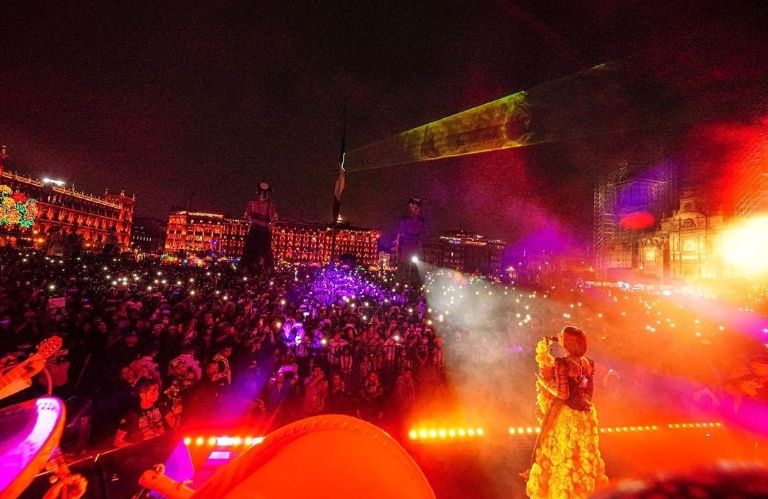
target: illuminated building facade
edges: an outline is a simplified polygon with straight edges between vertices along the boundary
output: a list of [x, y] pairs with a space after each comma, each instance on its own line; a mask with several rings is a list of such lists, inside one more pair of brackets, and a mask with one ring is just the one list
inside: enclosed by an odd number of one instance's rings
[[166, 253], [175, 253], [179, 252], [192, 253], [206, 253], [210, 252], [230, 257], [239, 256], [243, 253], [245, 239], [249, 228], [248, 223], [243, 220], [226, 218], [221, 214], [185, 211], [177, 211], [170, 214], [167, 224], [166, 237], [164, 248]]
[[[249, 226], [245, 220], [229, 219], [220, 214], [183, 211], [176, 211], [169, 216], [166, 233], [165, 252], [169, 253], [184, 252], [190, 253], [213, 252], [232, 257], [238, 257], [242, 254]], [[332, 241], [332, 226], [327, 225], [301, 222], [278, 221], [272, 227], [272, 247], [275, 260], [284, 262], [323, 265], [329, 263]], [[380, 231], [373, 229], [339, 226], [337, 233], [335, 253], [337, 257], [353, 256], [358, 264], [375, 265], [378, 260], [378, 243], [380, 236]]]
[[126, 196], [124, 192], [117, 194], [107, 192], [101, 197], [86, 194], [64, 187], [62, 181], [38, 180], [0, 169], [0, 183], [37, 200], [38, 213], [33, 227], [23, 231], [21, 237], [26, 245], [41, 247], [45, 242], [46, 234], [54, 227], [58, 227], [61, 232], [67, 234], [73, 230], [82, 236], [86, 250], [99, 250], [107, 241], [113, 231], [121, 250], [126, 251], [130, 248], [135, 196]]
[[666, 282], [682, 280], [711, 279], [726, 277], [724, 268], [716, 252], [723, 226], [723, 216], [719, 214], [710, 214], [702, 199], [689, 189], [680, 199], [679, 209], [671, 216], [662, 220], [657, 230], [638, 241], [636, 269], [639, 275]]
[[[330, 225], [312, 223], [279, 221], [272, 226], [272, 246], [275, 260], [283, 262], [323, 265], [330, 262], [333, 229]], [[381, 234], [379, 230], [341, 225], [337, 230], [335, 254], [337, 258], [351, 256], [355, 258], [356, 263], [370, 266], [377, 265], [379, 260], [378, 245]]]
[[504, 241], [493, 239], [486, 239], [483, 235], [470, 234], [463, 231], [444, 232], [437, 240], [427, 242], [423, 248], [423, 258], [425, 263], [439, 267], [456, 269], [460, 271], [473, 272], [481, 274], [491, 274], [500, 272], [502, 255], [505, 245]]

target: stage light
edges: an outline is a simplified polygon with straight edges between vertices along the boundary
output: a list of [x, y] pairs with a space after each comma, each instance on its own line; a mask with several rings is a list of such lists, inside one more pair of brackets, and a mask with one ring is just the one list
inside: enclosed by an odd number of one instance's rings
[[768, 243], [768, 216], [757, 216], [733, 225], [723, 231], [720, 240], [719, 251], [725, 263], [747, 278], [768, 270], [768, 252], [764, 251]]
[[412, 441], [413, 440], [417, 439], [418, 435], [416, 431], [415, 430], [411, 430], [409, 433], [409, 437]]
[[216, 437], [209, 437], [208, 440], [208, 445], [211, 446], [215, 446], [217, 442], [217, 441]]
[[192, 441], [191, 437], [185, 437], [184, 440], [184, 444], [187, 446], [191, 445]]
[[198, 446], [202, 446], [204, 442], [204, 438], [201, 436], [196, 438], [195, 443]]

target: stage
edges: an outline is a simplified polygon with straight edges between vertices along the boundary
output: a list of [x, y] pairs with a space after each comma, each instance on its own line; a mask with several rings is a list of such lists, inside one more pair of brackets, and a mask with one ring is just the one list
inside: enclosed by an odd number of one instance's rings
[[[439, 431], [435, 430], [435, 438], [417, 439], [411, 439], [408, 434], [396, 435], [398, 441], [421, 469], [438, 498], [475, 498], [480, 499], [524, 497], [524, 482], [517, 474], [527, 468], [536, 432], [516, 434], [489, 428], [472, 437], [441, 438]], [[768, 447], [765, 442], [757, 443], [752, 437], [712, 422], [689, 422], [644, 427], [610, 427], [614, 431], [601, 433], [601, 448], [613, 486], [622, 479], [657, 476], [662, 473], [672, 474], [725, 461], [738, 462], [760, 461], [768, 464]], [[191, 472], [192, 486], [197, 489], [221, 468], [226, 466], [251, 446], [263, 445], [260, 438], [248, 435], [218, 436], [198, 434], [185, 437], [168, 435], [142, 444], [83, 458], [72, 463], [72, 470], [85, 476], [90, 481], [86, 497], [110, 499], [130, 497], [142, 489], [137, 482], [142, 472], [161, 462], [183, 474]], [[49, 486], [46, 473], [39, 476], [21, 497], [30, 499], [40, 497]], [[310, 454], [290, 469], [297, 473], [317, 459], [336, 460], [336, 452]], [[194, 469], [179, 464], [178, 456], [187, 453]], [[395, 482], [399, 477], [397, 471], [377, 469], [378, 474], [388, 474]], [[336, 478], [339, 482], [351, 480], [341, 469]], [[370, 466], [382, 465], [377, 459], [372, 457]]]

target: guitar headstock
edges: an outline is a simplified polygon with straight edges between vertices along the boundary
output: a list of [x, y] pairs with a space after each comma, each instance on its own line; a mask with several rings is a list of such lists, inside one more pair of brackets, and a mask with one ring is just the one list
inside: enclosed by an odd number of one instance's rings
[[48, 359], [50, 357], [62, 347], [63, 341], [61, 337], [57, 336], [52, 336], [52, 337], [44, 339], [38, 346], [36, 353], [34, 355], [38, 356], [44, 359]]

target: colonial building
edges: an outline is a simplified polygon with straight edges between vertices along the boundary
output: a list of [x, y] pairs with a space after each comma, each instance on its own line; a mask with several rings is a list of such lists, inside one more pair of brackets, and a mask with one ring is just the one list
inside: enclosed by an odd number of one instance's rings
[[502, 255], [505, 245], [504, 241], [493, 239], [487, 239], [481, 235], [472, 234], [462, 231], [449, 231], [442, 234], [438, 239], [427, 242], [423, 249], [423, 258], [425, 263], [445, 268], [450, 268], [462, 271], [488, 274], [500, 272]]
[[723, 214], [710, 214], [702, 199], [689, 189], [680, 199], [680, 208], [671, 216], [662, 220], [657, 230], [638, 240], [636, 260], [636, 269], [639, 275], [649, 277], [666, 282], [680, 280], [711, 279], [726, 277], [721, 261], [716, 252], [723, 227]]
[[[276, 223], [272, 229], [272, 247], [276, 261], [323, 265], [330, 262], [333, 231], [333, 227], [329, 225], [303, 222], [281, 222]], [[380, 230], [340, 225], [337, 230], [335, 253], [336, 258], [346, 257], [353, 257], [356, 263], [369, 266], [377, 265], [379, 256], [378, 249], [378, 243], [381, 235]]]
[[[227, 218], [220, 214], [183, 211], [176, 211], [169, 216], [166, 233], [165, 249], [167, 253], [185, 252], [190, 253], [211, 252], [232, 257], [238, 257], [242, 254], [249, 227], [247, 221]], [[275, 260], [285, 262], [324, 265], [330, 261], [333, 229], [330, 225], [301, 222], [279, 221], [272, 226], [272, 247]], [[353, 257], [358, 264], [375, 265], [378, 260], [378, 243], [381, 233], [377, 230], [342, 225], [338, 227], [336, 241], [335, 256], [340, 257]]]
[[86, 250], [99, 250], [106, 242], [112, 233], [116, 237], [121, 250], [128, 250], [130, 245], [135, 196], [126, 196], [124, 192], [117, 194], [106, 192], [102, 197], [86, 194], [64, 187], [61, 182], [44, 179], [40, 180], [27, 177], [0, 168], [0, 185], [6, 185], [15, 192], [19, 192], [37, 201], [37, 216], [32, 227], [28, 229], [20, 229], [21, 238], [28, 244], [40, 247], [45, 243], [46, 234], [55, 226], [64, 233], [69, 233], [73, 230], [82, 236]]
[[165, 246], [165, 252], [170, 253], [184, 252], [189, 253], [206, 253], [210, 252], [229, 257], [239, 257], [243, 252], [245, 238], [249, 228], [247, 222], [243, 220], [226, 218], [221, 214], [185, 211], [177, 211], [170, 215], [167, 224]]

